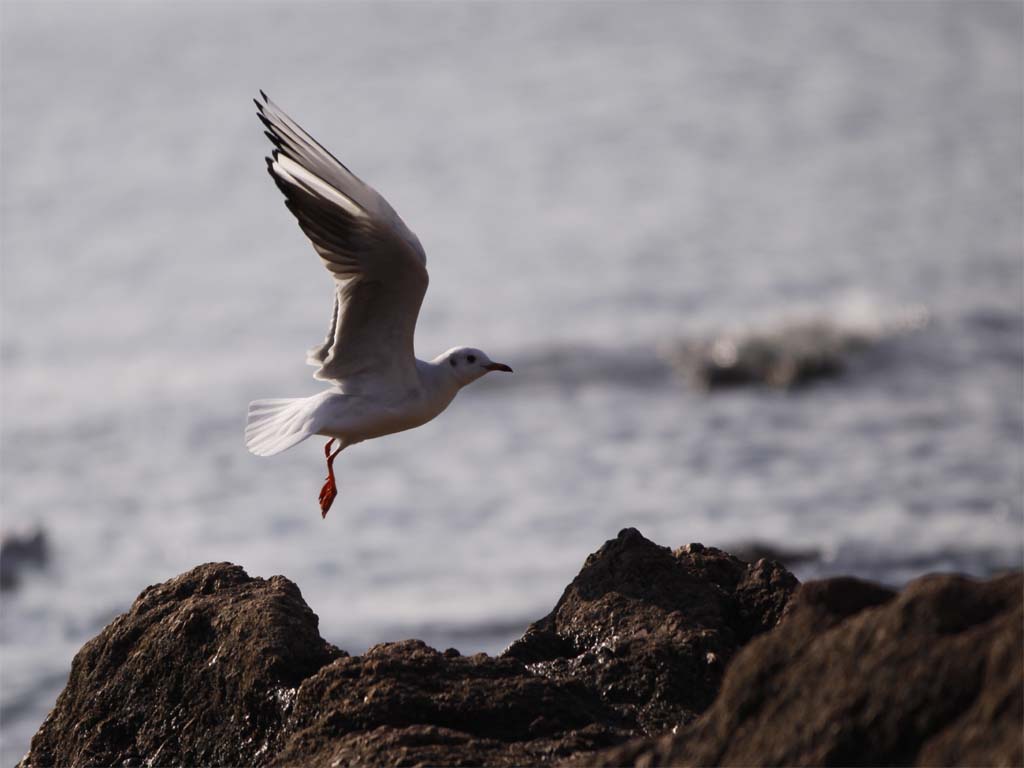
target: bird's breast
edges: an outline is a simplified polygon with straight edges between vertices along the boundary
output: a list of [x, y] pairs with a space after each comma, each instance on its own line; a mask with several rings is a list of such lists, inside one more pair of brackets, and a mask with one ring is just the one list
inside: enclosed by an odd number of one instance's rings
[[344, 432], [353, 440], [365, 440], [418, 427], [433, 419], [445, 409], [451, 399], [432, 398], [421, 389], [411, 389], [396, 397], [384, 399], [373, 399], [361, 397], [350, 397], [333, 431]]

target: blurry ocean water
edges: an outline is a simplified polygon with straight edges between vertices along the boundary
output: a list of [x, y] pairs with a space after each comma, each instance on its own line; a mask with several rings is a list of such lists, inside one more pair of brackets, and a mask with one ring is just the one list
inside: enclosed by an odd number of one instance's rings
[[[64, 683], [74, 652], [146, 587], [208, 560], [229, 560], [262, 577], [282, 572], [299, 584], [329, 640], [355, 653], [378, 641], [418, 636], [440, 647], [496, 651], [552, 606], [587, 554], [628, 524], [661, 544], [729, 545], [753, 539], [821, 550], [823, 559], [796, 569], [801, 578], [844, 572], [897, 584], [927, 571], [952, 569], [981, 575], [1021, 564], [1024, 530], [1022, 238], [1022, 5], [1013, 2], [512, 4], [4, 4], [2, 8], [2, 444], [2, 529], [43, 525], [55, 550], [54, 566], [3, 595], [0, 631], [0, 764], [16, 762]], [[517, 373], [466, 389], [442, 418], [420, 429], [356, 446], [339, 459], [341, 495], [324, 523], [315, 502], [324, 472], [319, 438], [269, 461], [246, 454], [241, 435], [249, 399], [317, 392], [302, 352], [321, 338], [331, 310], [331, 283], [263, 170], [267, 147], [250, 100], [261, 87], [392, 203], [426, 246], [432, 280], [418, 329], [418, 354], [429, 358], [458, 343], [483, 347]], [[841, 379], [789, 394], [750, 390], [707, 395], [686, 388], [657, 353], [668, 342], [729, 327], [767, 327], [800, 313], [863, 327], [922, 305], [931, 317], [926, 329], [884, 340]]]

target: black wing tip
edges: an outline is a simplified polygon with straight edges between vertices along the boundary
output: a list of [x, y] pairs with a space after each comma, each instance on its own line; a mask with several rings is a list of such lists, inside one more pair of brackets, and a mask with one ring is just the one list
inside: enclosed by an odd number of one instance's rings
[[274, 124], [267, 116], [264, 112], [260, 111], [257, 116], [259, 120], [263, 123], [265, 127], [275, 133], [277, 132], [276, 126]]
[[257, 108], [257, 113], [261, 120], [264, 119], [264, 115], [266, 114], [266, 109], [269, 104], [269, 100], [265, 92], [260, 88], [259, 93], [263, 100], [262, 104], [257, 98], [253, 98], [253, 102]]

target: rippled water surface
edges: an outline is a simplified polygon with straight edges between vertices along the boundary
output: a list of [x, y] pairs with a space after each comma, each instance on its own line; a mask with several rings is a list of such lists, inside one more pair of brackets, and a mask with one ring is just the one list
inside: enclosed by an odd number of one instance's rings
[[[297, 581], [329, 640], [356, 652], [377, 641], [417, 636], [442, 647], [496, 651], [550, 608], [589, 552], [628, 524], [662, 544], [730, 545], [756, 539], [820, 552], [797, 575], [848, 573], [898, 583], [930, 570], [954, 569], [982, 575], [1022, 560], [1022, 69], [1019, 3], [886, 3], [267, 5], [3, 5], [2, 72], [2, 527], [44, 526], [54, 550], [53, 566], [2, 597], [2, 764], [16, 762], [63, 684], [74, 652], [146, 587], [206, 560], [232, 560], [259, 577], [282, 573]], [[517, 369], [513, 377], [479, 382], [427, 427], [353, 447], [339, 459], [341, 494], [325, 523], [315, 502], [324, 473], [319, 439], [270, 460], [248, 456], [240, 438], [249, 399], [315, 393], [302, 352], [321, 337], [330, 311], [330, 283], [263, 170], [264, 141], [250, 99], [261, 87], [390, 200], [427, 248], [432, 280], [418, 330], [418, 353], [429, 358], [458, 343], [478, 346]], [[678, 338], [699, 338], [721, 328], [768, 328], [795, 316], [878, 327], [919, 306], [930, 318], [923, 330], [892, 334], [854, 360], [846, 377], [789, 393], [752, 389], [706, 394], [689, 389], [658, 352]]]

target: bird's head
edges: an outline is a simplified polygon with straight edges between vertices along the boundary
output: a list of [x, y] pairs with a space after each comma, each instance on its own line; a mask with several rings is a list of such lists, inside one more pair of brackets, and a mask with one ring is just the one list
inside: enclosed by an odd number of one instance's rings
[[446, 367], [457, 380], [460, 386], [464, 386], [492, 371], [513, 372], [510, 367], [502, 363], [493, 362], [486, 353], [479, 349], [468, 347], [456, 347], [443, 354], [439, 362]]

